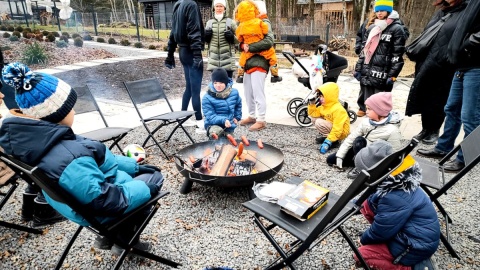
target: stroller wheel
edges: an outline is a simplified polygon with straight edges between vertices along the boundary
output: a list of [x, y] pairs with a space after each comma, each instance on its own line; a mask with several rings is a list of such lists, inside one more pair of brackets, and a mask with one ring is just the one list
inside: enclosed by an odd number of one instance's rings
[[287, 105], [287, 111], [290, 116], [295, 116], [296, 111], [298, 107], [300, 107], [303, 103], [303, 99], [298, 97], [290, 100]]
[[357, 115], [354, 111], [350, 110], [347, 111], [347, 112], [350, 119], [350, 123], [352, 124], [353, 123], [357, 120]]
[[307, 110], [308, 105], [302, 105], [296, 110], [295, 117], [297, 124], [303, 127], [308, 127], [312, 125], [313, 123], [311, 119], [308, 115], [308, 108]]

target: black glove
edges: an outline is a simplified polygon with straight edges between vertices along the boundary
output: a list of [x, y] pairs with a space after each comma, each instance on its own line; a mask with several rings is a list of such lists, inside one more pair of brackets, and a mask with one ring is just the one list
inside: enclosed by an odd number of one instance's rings
[[167, 58], [165, 60], [165, 66], [170, 69], [176, 68], [175, 67], [175, 60], [173, 54], [168, 54]]
[[151, 197], [153, 197], [157, 195], [159, 193], [160, 187], [154, 184], [151, 184], [147, 183], [148, 188], [150, 189], [150, 193]]
[[206, 29], [205, 32], [205, 41], [208, 43], [210, 43], [211, 40], [213, 35], [213, 30], [211, 29]]
[[200, 50], [195, 50], [193, 53], [193, 68], [198, 69], [202, 69], [203, 71], [203, 57]]
[[155, 166], [146, 164], [147, 165], [139, 165], [139, 167], [137, 175], [146, 174], [154, 174], [156, 171], [161, 172], [161, 169]]
[[234, 37], [235, 37], [232, 31], [230, 30], [225, 30], [224, 33], [225, 38], [228, 43], [233, 44], [234, 42]]

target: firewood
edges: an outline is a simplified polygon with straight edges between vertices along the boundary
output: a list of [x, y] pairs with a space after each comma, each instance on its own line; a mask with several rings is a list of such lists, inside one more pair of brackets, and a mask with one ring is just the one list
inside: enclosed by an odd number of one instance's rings
[[243, 152], [240, 156], [239, 159], [242, 161], [248, 160], [249, 161], [253, 163], [251, 164], [256, 164], [257, 160], [257, 151], [249, 150], [243, 150]]
[[236, 149], [232, 146], [228, 144], [224, 144], [226, 145], [223, 145], [218, 158], [214, 165], [213, 166], [210, 175], [217, 176], [226, 176], [232, 162], [237, 153]]

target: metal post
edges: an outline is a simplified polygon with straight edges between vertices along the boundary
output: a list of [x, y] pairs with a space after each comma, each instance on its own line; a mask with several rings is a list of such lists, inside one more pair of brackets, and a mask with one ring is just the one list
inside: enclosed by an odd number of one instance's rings
[[92, 7], [92, 16], [94, 28], [95, 34], [95, 36], [98, 36], [97, 28], [96, 15], [95, 17], [94, 5], [90, 6]]
[[326, 44], [328, 48], [329, 40], [329, 36], [330, 26], [330, 22], [327, 23], [326, 32]]
[[78, 26], [77, 17], [77, 13], [75, 10], [74, 14], [75, 22], [76, 29], [76, 33], [78, 33]]
[[11, 2], [12, 1], [8, 0], [10, 10], [10, 14], [13, 21], [13, 12], [11, 4]]
[[54, 12], [54, 16], [56, 12], [56, 14], [58, 27], [58, 29], [61, 33], [60, 19], [59, 18], [58, 10], [55, 3], [55, 0], [53, 2], [54, 6], [54, 10], [51, 10]]
[[24, 16], [26, 23], [27, 27], [29, 27], [29, 24], [27, 16], [26, 7], [25, 5], [27, 4], [23, 2], [25, 1], [21, 1], [22, 8], [23, 10]]
[[135, 19], [137, 34], [137, 38], [139, 43], [140, 41], [140, 35], [139, 30], [138, 19], [138, 15], [136, 7], [134, 7]]
[[[39, 21], [40, 23], [40, 13], [38, 7], [38, 1], [32, 1], [35, 2], [36, 6], [36, 10]], [[35, 19], [33, 19], [33, 29], [35, 29]]]

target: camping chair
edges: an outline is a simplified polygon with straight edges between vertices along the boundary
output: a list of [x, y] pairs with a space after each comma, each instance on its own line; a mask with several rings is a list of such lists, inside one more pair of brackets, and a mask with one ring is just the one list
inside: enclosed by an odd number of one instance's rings
[[[134, 210], [110, 222], [102, 224], [96, 218], [96, 217], [77, 200], [63, 189], [58, 182], [50, 179], [38, 168], [27, 165], [4, 153], [0, 152], [0, 159], [6, 163], [22, 177], [30, 180], [37, 185], [54, 200], [65, 204], [72, 208], [76, 213], [80, 215], [91, 225], [85, 227], [96, 235], [107, 238], [111, 242], [123, 248], [124, 250], [117, 260], [114, 269], [119, 269], [127, 255], [131, 253], [177, 268], [180, 264], [170, 260], [136, 248], [134, 246], [134, 241], [143, 231], [157, 211], [159, 207], [158, 200], [167, 195], [169, 192], [162, 191], [156, 196]], [[136, 231], [134, 235], [128, 243], [118, 238], [114, 230], [126, 222], [133, 216], [138, 213], [148, 209], [152, 209], [142, 224]], [[60, 269], [70, 249], [80, 233], [84, 226], [80, 225], [70, 240], [58, 261], [55, 269]]]
[[[0, 190], [0, 211], [4, 207], [6, 203], [11, 196], [19, 185], [18, 181], [19, 179], [18, 175], [14, 175], [4, 183], [0, 184], [0, 188], [7, 187], [8, 187], [7, 191], [5, 192], [1, 192]], [[25, 226], [7, 222], [2, 220], [0, 220], [0, 226], [4, 227], [18, 230], [37, 234], [41, 234], [42, 232], [41, 230]]]
[[115, 127], [109, 127], [106, 120], [89, 88], [86, 85], [81, 87], [75, 87], [74, 89], [77, 94], [77, 101], [74, 107], [74, 109], [77, 115], [85, 113], [94, 112], [98, 112], [98, 113], [103, 121], [105, 127], [80, 134], [81, 136], [104, 143], [107, 142], [112, 141], [112, 142], [109, 148], [111, 150], [116, 146], [122, 154], [123, 152], [122, 148], [118, 144], [132, 129], [133, 128]]
[[[452, 257], [460, 259], [459, 255], [455, 251], [450, 243], [449, 229], [449, 225], [452, 221], [447, 212], [438, 200], [439, 197], [443, 195], [460, 180], [468, 172], [480, 162], [480, 126], [473, 131], [458, 145], [437, 163], [431, 162], [425, 159], [418, 157], [414, 158], [418, 162], [422, 169], [422, 181], [421, 186], [428, 195], [439, 211], [445, 219], [445, 236], [442, 232], [441, 237], [442, 242], [450, 253]], [[455, 156], [460, 149], [462, 150], [465, 162], [465, 167], [457, 173], [448, 181], [445, 180], [444, 164], [451, 158]], [[436, 190], [435, 192], [431, 192], [430, 188]]]
[[[135, 81], [123, 82], [143, 125], [148, 133], [148, 135], [142, 145], [143, 148], [151, 138], [168, 160], [169, 157], [159, 143], [168, 142], [177, 129], [181, 128], [185, 133], [192, 143], [196, 143], [185, 129], [182, 124], [190, 118], [196, 112], [192, 111], [174, 111], [172, 106], [165, 93], [158, 78], [152, 78]], [[144, 118], [138, 106], [140, 104], [159, 100], [165, 100], [168, 105], [170, 112], [165, 113], [148, 118]], [[159, 141], [154, 137], [155, 133], [165, 126], [170, 125], [171, 124], [175, 124], [175, 126], [164, 140]], [[152, 131], [148, 126], [149, 123], [154, 121], [159, 121], [159, 124]]]
[[[281, 211], [279, 205], [263, 201], [257, 198], [244, 203], [243, 206], [254, 212], [254, 222], [260, 229], [280, 255], [280, 257], [273, 261], [266, 269], [272, 270], [274, 269], [278, 270], [288, 266], [292, 269], [296, 269], [293, 264], [295, 260], [307, 250], [311, 249], [323, 240], [323, 239], [336, 230], [338, 230], [358, 258], [360, 262], [365, 269], [370, 269], [352, 240], [342, 227], [343, 223], [361, 210], [363, 202], [376, 190], [377, 185], [394, 170], [402, 164], [404, 158], [419, 142], [415, 140], [413, 140], [398, 151], [380, 161], [367, 171], [363, 170], [341, 196], [334, 193], [330, 192], [327, 204], [321, 208], [318, 212], [309, 219], [305, 221], [301, 221]], [[277, 227], [282, 229], [296, 238], [289, 246], [289, 250], [284, 250], [270, 231]], [[294, 184], [298, 184], [302, 182], [301, 178], [295, 177], [286, 181]], [[363, 193], [353, 204], [352, 200], [360, 193]], [[261, 217], [269, 222], [267, 226], [262, 223]]]

